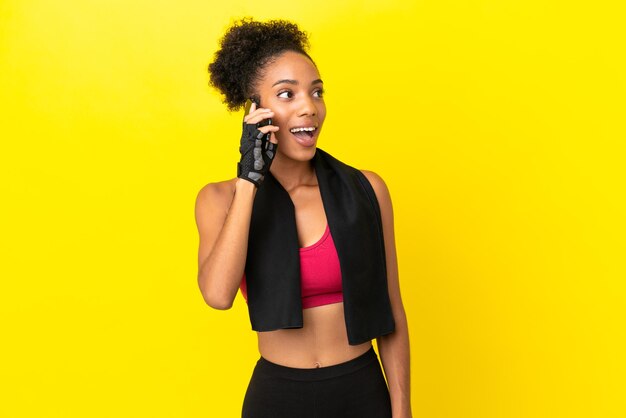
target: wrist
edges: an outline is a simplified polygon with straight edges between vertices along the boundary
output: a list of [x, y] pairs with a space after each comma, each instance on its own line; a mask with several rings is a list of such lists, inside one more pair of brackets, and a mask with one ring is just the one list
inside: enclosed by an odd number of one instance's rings
[[255, 194], [257, 189], [257, 186], [252, 182], [242, 178], [238, 178], [236, 182], [235, 187], [236, 192], [248, 193], [252, 193]]

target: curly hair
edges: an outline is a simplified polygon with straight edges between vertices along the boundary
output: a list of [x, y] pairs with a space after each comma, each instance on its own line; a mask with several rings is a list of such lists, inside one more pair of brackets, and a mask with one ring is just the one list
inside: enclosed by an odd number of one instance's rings
[[244, 105], [247, 98], [251, 97], [257, 80], [265, 66], [285, 51], [294, 51], [304, 55], [313, 61], [306, 51], [309, 47], [308, 35], [299, 29], [297, 25], [285, 20], [270, 20], [266, 22], [255, 21], [251, 18], [243, 18], [230, 26], [220, 42], [220, 48], [215, 54], [213, 62], [209, 64], [208, 69], [210, 76], [210, 84], [224, 95], [223, 101], [230, 111], [238, 110]]

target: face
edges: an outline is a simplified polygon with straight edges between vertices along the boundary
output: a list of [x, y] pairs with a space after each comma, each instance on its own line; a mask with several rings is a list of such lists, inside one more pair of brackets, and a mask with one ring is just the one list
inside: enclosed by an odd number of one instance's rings
[[265, 67], [256, 86], [256, 90], [260, 98], [261, 107], [271, 109], [274, 113], [272, 120], [274, 125], [281, 129], [275, 134], [278, 143], [278, 155], [298, 161], [308, 161], [314, 156], [317, 142], [326, 114], [326, 110], [323, 95], [323, 85], [318, 70], [308, 57], [296, 52], [287, 51]]

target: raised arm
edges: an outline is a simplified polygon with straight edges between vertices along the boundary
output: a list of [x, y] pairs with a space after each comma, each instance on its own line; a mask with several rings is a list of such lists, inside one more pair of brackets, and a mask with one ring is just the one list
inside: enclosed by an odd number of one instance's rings
[[257, 188], [262, 184], [265, 175], [269, 170], [277, 149], [277, 141], [273, 134], [280, 128], [269, 124], [258, 128], [258, 123], [273, 116], [273, 112], [268, 109], [258, 108], [253, 104], [248, 115], [244, 117], [242, 137], [240, 143], [241, 160], [238, 165], [238, 178], [233, 189], [229, 182], [211, 183], [202, 188], [196, 197], [195, 216], [200, 238], [198, 257], [198, 283], [204, 299], [209, 306], [218, 309], [229, 309], [232, 305], [243, 275], [247, 255], [248, 239], [253, 203]]
[[213, 183], [207, 185], [197, 194], [195, 209], [195, 216], [199, 234], [198, 267], [198, 283], [205, 302], [212, 307], [218, 309], [229, 309], [232, 305], [242, 278], [245, 266], [248, 242], [248, 236], [253, 202], [256, 191], [255, 184], [242, 179], [237, 179], [233, 194], [229, 193], [230, 188], [223, 184]]

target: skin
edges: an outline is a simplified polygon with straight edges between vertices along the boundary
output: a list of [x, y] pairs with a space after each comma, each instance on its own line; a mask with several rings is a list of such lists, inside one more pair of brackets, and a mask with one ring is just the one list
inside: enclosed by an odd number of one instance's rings
[[[290, 195], [295, 207], [296, 223], [300, 246], [305, 247], [317, 242], [323, 235], [327, 222], [314, 170], [311, 164], [317, 146], [305, 147], [288, 130], [300, 126], [316, 126], [315, 144], [322, 128], [326, 113], [319, 73], [313, 62], [303, 55], [295, 52], [287, 51], [268, 64], [254, 86], [262, 107], [257, 109], [254, 104], [244, 120], [250, 124], [272, 117], [273, 124], [260, 128], [264, 133], [271, 132], [270, 142], [278, 143], [277, 153], [269, 170]], [[200, 236], [198, 259], [198, 283], [205, 301], [215, 309], [230, 309], [240, 286], [245, 264], [249, 225], [256, 188], [252, 183], [242, 179], [234, 179], [208, 184], [201, 189], [196, 200], [196, 220]], [[366, 352], [372, 346], [371, 342], [353, 346], [348, 343], [344, 319], [343, 303], [336, 303], [303, 310], [304, 327], [300, 329], [284, 329], [266, 332], [257, 332], [260, 355], [272, 362], [290, 367], [305, 368], [324, 367], [348, 361]], [[410, 393], [410, 365], [408, 328], [400, 292], [394, 234], [393, 211], [390, 194], [382, 178], [373, 172], [362, 170], [374, 188], [381, 210], [387, 262], [389, 294], [396, 326], [395, 333], [377, 338], [377, 344], [390, 392], [394, 418], [411, 418]], [[294, 81], [275, 84], [282, 79]]]

